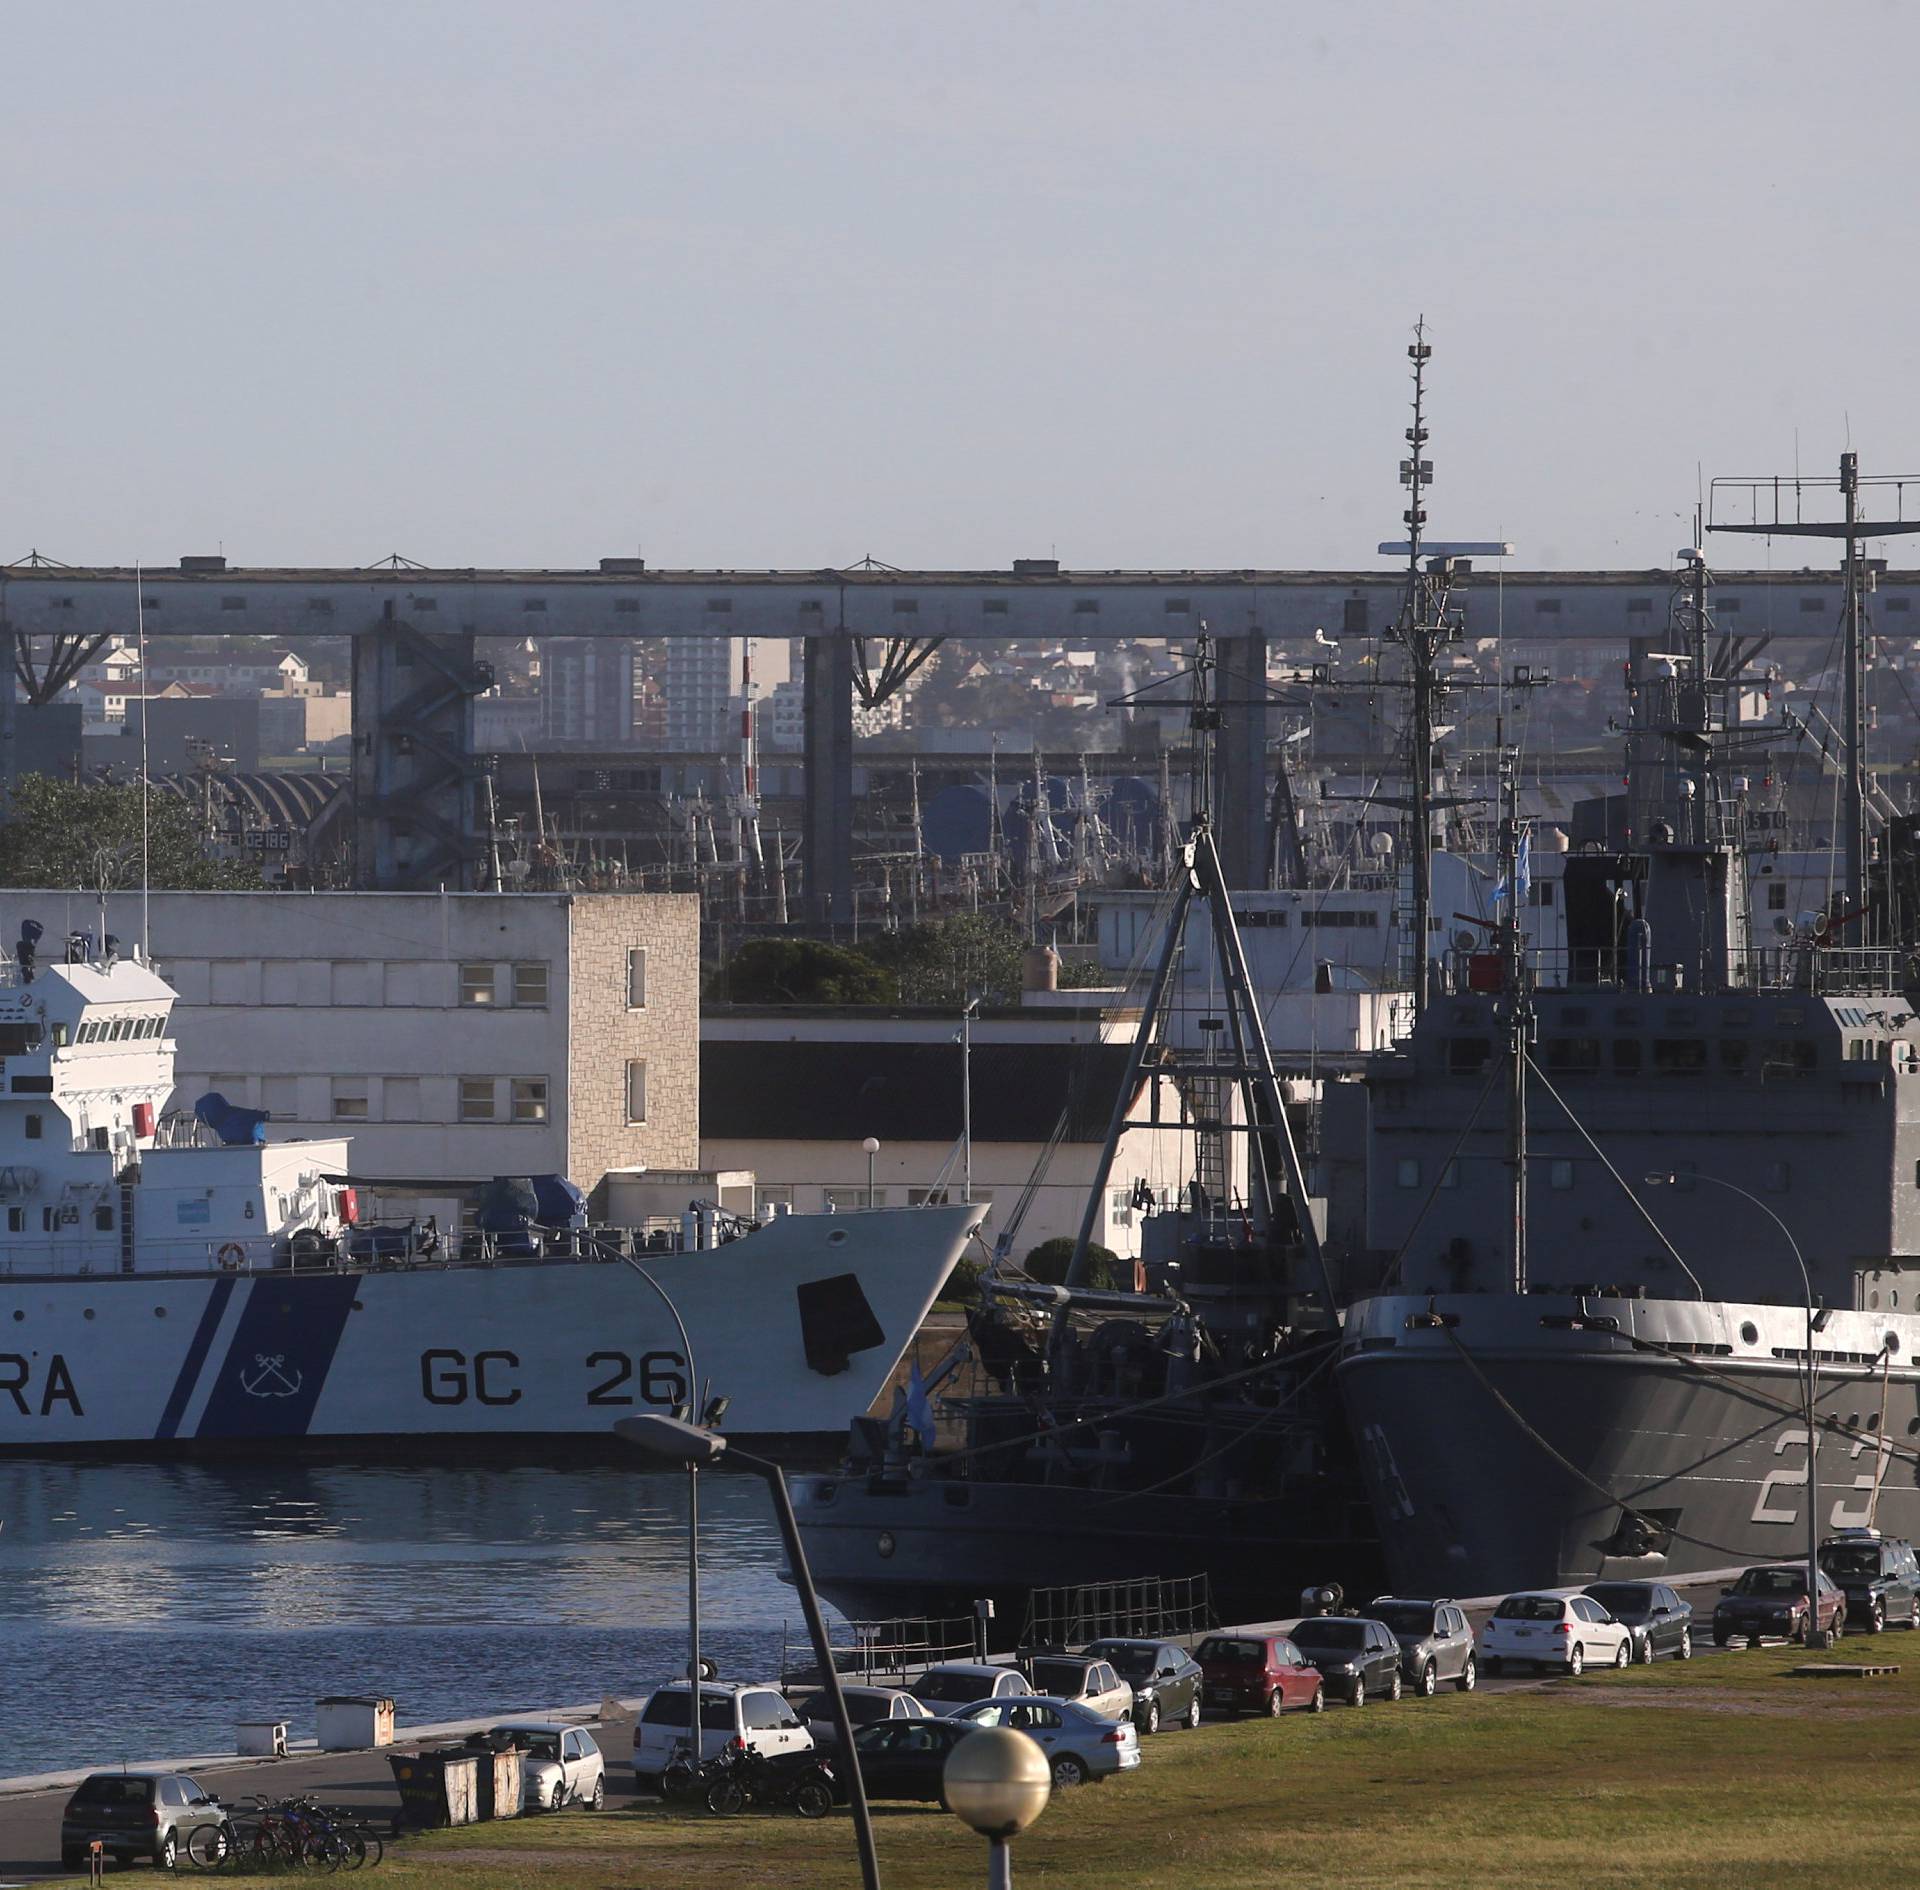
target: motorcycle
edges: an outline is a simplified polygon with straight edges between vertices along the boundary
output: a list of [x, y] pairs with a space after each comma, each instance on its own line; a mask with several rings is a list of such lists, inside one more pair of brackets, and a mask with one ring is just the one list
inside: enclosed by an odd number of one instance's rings
[[713, 1773], [705, 1793], [706, 1810], [715, 1815], [734, 1815], [751, 1804], [791, 1810], [803, 1818], [818, 1819], [829, 1814], [836, 1795], [832, 1765], [812, 1752], [767, 1756], [736, 1742], [710, 1763]]

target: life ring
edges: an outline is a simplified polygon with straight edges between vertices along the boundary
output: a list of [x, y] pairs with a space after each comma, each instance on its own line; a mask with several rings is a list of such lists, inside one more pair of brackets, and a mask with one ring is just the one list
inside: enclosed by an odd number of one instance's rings
[[222, 1268], [233, 1269], [242, 1267], [246, 1264], [247, 1256], [244, 1247], [236, 1242], [227, 1242], [218, 1249], [217, 1258], [218, 1263]]

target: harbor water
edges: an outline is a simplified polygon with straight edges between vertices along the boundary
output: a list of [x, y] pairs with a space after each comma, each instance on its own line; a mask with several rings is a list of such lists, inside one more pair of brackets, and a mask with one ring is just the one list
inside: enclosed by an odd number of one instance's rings
[[[0, 1470], [0, 1776], [230, 1750], [238, 1720], [284, 1717], [294, 1738], [312, 1735], [315, 1699], [334, 1694], [392, 1696], [402, 1726], [642, 1692], [686, 1663], [686, 1477], [621, 1468], [118, 1464], [10, 1460]], [[726, 1677], [766, 1677], [777, 1669], [784, 1637], [804, 1644], [805, 1628], [783, 1561], [765, 1485], [743, 1474], [701, 1477], [703, 1651]]]

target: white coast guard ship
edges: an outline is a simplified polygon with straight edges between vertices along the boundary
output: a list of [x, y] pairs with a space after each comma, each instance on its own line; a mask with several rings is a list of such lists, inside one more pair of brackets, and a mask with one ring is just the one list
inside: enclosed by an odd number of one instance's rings
[[[837, 1435], [881, 1390], [984, 1211], [976, 1204], [777, 1218], [760, 1225], [708, 1209], [643, 1229], [532, 1225], [444, 1242], [434, 1228], [359, 1226], [345, 1138], [265, 1140], [265, 1118], [206, 1097], [193, 1116], [162, 1116], [173, 1087], [172, 988], [136, 955], [76, 933], [57, 962], [41, 962], [29, 923], [0, 985], [0, 1454], [206, 1452], [242, 1447], [397, 1445], [474, 1437], [580, 1444], [605, 1438], [620, 1415], [725, 1395], [729, 1434], [771, 1438]], [[687, 1343], [635, 1260], [671, 1300], [686, 1328], [701, 1389], [688, 1387]]]

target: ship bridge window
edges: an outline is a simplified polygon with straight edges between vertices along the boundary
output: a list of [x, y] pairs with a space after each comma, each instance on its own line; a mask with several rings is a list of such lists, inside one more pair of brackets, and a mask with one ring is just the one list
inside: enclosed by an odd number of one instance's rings
[[1600, 1041], [1596, 1038], [1584, 1037], [1552, 1038], [1547, 1043], [1547, 1067], [1551, 1072], [1576, 1074], [1597, 1072], [1601, 1065]]
[[1750, 1046], [1746, 1041], [1738, 1039], [1721, 1039], [1718, 1045], [1719, 1066], [1726, 1074], [1741, 1074], [1747, 1069]]
[[1695, 1073], [1705, 1069], [1707, 1062], [1707, 1048], [1704, 1040], [1691, 1038], [1654, 1039], [1653, 1046], [1653, 1065], [1656, 1071], [1664, 1073]]
[[1763, 1045], [1762, 1063], [1763, 1075], [1768, 1078], [1805, 1076], [1814, 1073], [1818, 1064], [1817, 1047], [1811, 1041], [1795, 1039], [1771, 1039]]
[[1492, 1048], [1490, 1039], [1485, 1037], [1455, 1037], [1447, 1039], [1448, 1073], [1468, 1075], [1483, 1073], [1491, 1062]]
[[1637, 1039], [1614, 1039], [1612, 1046], [1612, 1066], [1615, 1075], [1637, 1077], [1643, 1069], [1643, 1046]]

